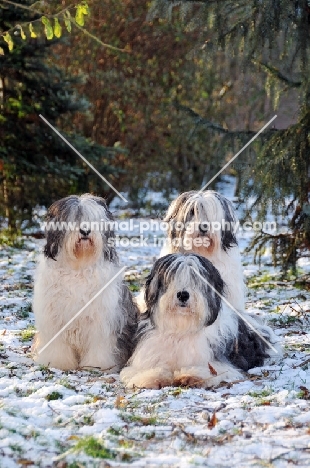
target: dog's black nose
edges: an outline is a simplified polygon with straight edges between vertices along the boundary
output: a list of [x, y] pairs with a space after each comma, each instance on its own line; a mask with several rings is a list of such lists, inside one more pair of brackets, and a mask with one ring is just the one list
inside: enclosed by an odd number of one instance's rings
[[86, 230], [80, 229], [80, 234], [81, 234], [85, 237], [86, 237], [90, 234], [91, 230], [89, 229], [90, 230]]
[[208, 232], [208, 227], [206, 223], [203, 223], [199, 224], [199, 229], [200, 233], [205, 234], [206, 234], [207, 230]]
[[179, 291], [177, 294], [177, 298], [182, 302], [184, 303], [185, 302], [189, 299], [190, 294], [186, 291], [182, 290], [184, 291]]

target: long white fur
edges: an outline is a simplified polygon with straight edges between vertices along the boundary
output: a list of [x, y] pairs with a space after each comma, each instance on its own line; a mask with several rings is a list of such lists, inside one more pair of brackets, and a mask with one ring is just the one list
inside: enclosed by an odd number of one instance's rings
[[[176, 212], [176, 206], [178, 202], [178, 198], [172, 202], [165, 217], [165, 221], [170, 222], [179, 221], [185, 224], [187, 216], [190, 210], [194, 209], [195, 213], [193, 221], [180, 241], [186, 245], [191, 246], [185, 251], [183, 246], [173, 241], [170, 235], [171, 230], [168, 230], [168, 236], [164, 245], [160, 253], [160, 257], [171, 253], [180, 252], [193, 252], [210, 260], [220, 273], [226, 285], [226, 298], [231, 305], [236, 309], [241, 312], [245, 311], [245, 296], [246, 290], [243, 273], [240, 251], [238, 246], [233, 246], [226, 251], [221, 248], [221, 230], [216, 230], [209, 238], [210, 242], [205, 243], [197, 248], [194, 244], [195, 239], [201, 238], [201, 234], [198, 228], [198, 223], [209, 222], [216, 222], [222, 225], [222, 221], [225, 220], [225, 214], [219, 199], [215, 196], [216, 192], [212, 191], [206, 191], [204, 192], [197, 192]], [[144, 289], [142, 288], [140, 293], [136, 296], [135, 301], [142, 314], [146, 309], [144, 297]], [[235, 214], [232, 209], [230, 213], [235, 222], [237, 221]], [[202, 237], [202, 241], [207, 239]]]
[[[178, 380], [186, 376], [202, 380], [202, 386], [209, 387], [217, 385], [222, 381], [232, 381], [242, 378], [242, 373], [229, 363], [216, 361], [212, 349], [212, 345], [221, 340], [220, 328], [222, 332], [230, 334], [237, 325], [233, 318], [230, 314], [231, 330], [228, 323], [223, 326], [223, 321], [220, 317], [214, 324], [206, 328], [196, 328], [191, 324], [193, 330], [188, 333], [179, 334], [177, 331], [172, 333], [164, 329], [150, 331], [137, 348], [130, 362], [130, 366], [124, 368], [121, 372], [121, 380], [130, 388], [134, 387], [141, 388], [158, 388], [168, 385], [173, 385]], [[208, 364], [216, 371], [218, 375], [213, 375]]]
[[[81, 234], [77, 231], [68, 231], [65, 236], [63, 244], [56, 261], [41, 255], [36, 272], [33, 305], [36, 325], [38, 332], [35, 342], [34, 349], [35, 354], [34, 358], [37, 363], [47, 365], [64, 370], [87, 366], [98, 367], [105, 370], [113, 371], [117, 370], [117, 352], [116, 348], [117, 332], [125, 325], [120, 303], [122, 275], [118, 276], [43, 352], [39, 352], [76, 313], [92, 299], [95, 294], [119, 271], [119, 267], [113, 263], [105, 261], [102, 254], [104, 246], [100, 232], [95, 231], [90, 234], [90, 238], [93, 248], [82, 243], [79, 258], [76, 257], [75, 250]], [[107, 220], [104, 208], [90, 199], [82, 199], [83, 221], [94, 221]], [[77, 218], [73, 210], [68, 219], [73, 221]]]
[[[199, 271], [199, 265], [193, 257], [182, 257], [176, 261], [184, 263], [184, 268], [179, 269], [175, 280], [171, 281], [167, 290], [159, 299], [154, 313], [155, 329], [149, 330], [139, 343], [132, 357], [129, 362], [129, 366], [124, 368], [121, 373], [121, 379], [128, 387], [159, 388], [166, 385], [181, 384], [194, 385], [198, 382], [200, 386], [210, 387], [218, 384], [222, 381], [230, 381], [242, 378], [242, 374], [232, 365], [228, 362], [221, 362], [216, 359], [213, 352], [214, 349], [220, 350], [224, 348], [227, 340], [237, 335], [238, 329], [238, 317], [224, 303], [217, 318], [212, 325], [205, 328], [204, 324], [209, 312], [206, 297], [202, 294], [200, 286], [201, 280], [193, 273], [191, 266]], [[176, 292], [185, 288], [190, 294], [189, 304], [187, 308], [180, 307], [176, 299]], [[217, 375], [213, 375], [212, 368], [216, 371]]]
[[[226, 285], [226, 298], [231, 305], [239, 311], [245, 311], [245, 293], [246, 291], [243, 274], [240, 251], [238, 246], [233, 246], [225, 252], [221, 247], [221, 230], [216, 230], [209, 237], [212, 244], [210, 247], [195, 247], [193, 241], [201, 236], [198, 227], [198, 223], [211, 222], [222, 223], [225, 218], [225, 213], [216, 192], [210, 190], [203, 192], [196, 192], [181, 208], [174, 219], [177, 221], [185, 221], [190, 210], [194, 209], [195, 214], [192, 224], [183, 237], [184, 243], [193, 246], [188, 250], [203, 256], [210, 260], [220, 273]], [[161, 251], [160, 256], [180, 251], [184, 251], [183, 247], [174, 246], [169, 235], [167, 241]], [[178, 198], [170, 206], [167, 212], [165, 219], [173, 220], [173, 216]], [[236, 223], [236, 217], [232, 209], [230, 213]]]

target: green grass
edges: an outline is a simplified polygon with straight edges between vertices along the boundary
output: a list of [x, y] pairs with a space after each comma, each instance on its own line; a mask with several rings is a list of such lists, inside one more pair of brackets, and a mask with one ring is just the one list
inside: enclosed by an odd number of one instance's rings
[[301, 322], [301, 319], [297, 316], [290, 316], [286, 315], [284, 316], [279, 316], [278, 318], [274, 318], [270, 319], [270, 322], [279, 324], [280, 326], [284, 326], [288, 325], [293, 324], [298, 321], [299, 322]]
[[30, 341], [33, 337], [35, 335], [36, 331], [34, 327], [35, 326], [29, 325], [27, 329], [22, 330], [20, 333], [20, 339], [23, 343], [26, 342]]
[[180, 395], [184, 392], [184, 388], [180, 387], [176, 387], [175, 389], [171, 390], [168, 391], [168, 394], [176, 397]]
[[32, 312], [32, 306], [33, 305], [29, 304], [23, 307], [19, 310], [15, 314], [18, 319], [24, 319], [29, 317], [30, 312]]
[[141, 287], [141, 284], [137, 281], [136, 281], [131, 280], [127, 281], [128, 288], [129, 288], [131, 292], [136, 292], [140, 291]]
[[83, 423], [84, 425], [88, 425], [92, 426], [94, 423], [94, 421], [92, 417], [87, 415], [84, 415], [83, 418]]
[[60, 379], [58, 383], [68, 389], [76, 391], [76, 387], [73, 386], [69, 381], [67, 377], [62, 377], [64, 378]]
[[60, 392], [54, 391], [52, 392], [45, 397], [46, 400], [49, 401], [61, 399], [63, 398], [63, 396]]
[[21, 454], [23, 450], [22, 450], [21, 446], [20, 446], [17, 444], [10, 444], [9, 446], [13, 452], [18, 453], [16, 454]]
[[117, 453], [105, 447], [103, 443], [98, 439], [92, 436], [86, 438], [80, 439], [74, 447], [74, 451], [83, 451], [87, 455], [94, 458], [109, 459], [115, 459]]
[[24, 246], [24, 241], [21, 236], [21, 231], [14, 233], [9, 229], [3, 229], [0, 234], [0, 245], [2, 245], [8, 247], [19, 248], [23, 248]]
[[309, 389], [303, 386], [301, 386], [299, 391], [296, 396], [299, 399], [310, 400], [310, 393]]
[[122, 432], [121, 428], [116, 428], [112, 426], [106, 431], [110, 434], [114, 436], [118, 436], [122, 435]]
[[130, 423], [135, 423], [140, 424], [144, 426], [150, 425], [154, 425], [158, 424], [158, 419], [154, 416], [150, 416], [146, 417], [123, 412], [120, 416], [125, 422]]
[[262, 284], [266, 282], [272, 281], [278, 279], [274, 276], [273, 276], [268, 272], [261, 272], [263, 273], [256, 275], [258, 276], [251, 276], [253, 277], [249, 278], [248, 285], [250, 287], [253, 287], [250, 285], [259, 283]]
[[248, 394], [249, 396], [257, 398], [261, 398], [266, 397], [272, 395], [273, 391], [274, 390], [270, 388], [266, 388], [261, 391], [255, 392], [256, 391], [250, 392]]

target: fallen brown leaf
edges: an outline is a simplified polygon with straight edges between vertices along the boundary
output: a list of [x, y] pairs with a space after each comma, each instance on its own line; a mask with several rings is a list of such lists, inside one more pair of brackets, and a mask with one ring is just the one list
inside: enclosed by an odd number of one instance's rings
[[310, 392], [307, 387], [303, 386], [298, 387], [300, 388], [302, 395], [301, 394], [302, 399], [309, 400], [310, 400]]
[[122, 395], [117, 395], [115, 402], [115, 405], [114, 405], [117, 409], [124, 408], [128, 405], [128, 402], [125, 397], [121, 396]]
[[208, 365], [210, 371], [212, 375], [216, 376], [218, 375], [216, 370], [214, 368], [209, 362]]
[[36, 464], [32, 461], [27, 459], [19, 459], [18, 458], [17, 463], [23, 466], [29, 466], [33, 465], [33, 466]]
[[98, 395], [93, 398], [93, 402], [96, 403], [96, 402], [101, 400], [105, 400], [107, 399], [99, 395]]
[[67, 440], [79, 440], [80, 438], [80, 437], [76, 435], [72, 435], [68, 437]]
[[212, 428], [216, 426], [214, 425], [216, 425], [218, 421], [216, 415], [215, 411], [212, 415], [210, 420], [208, 424], [208, 428]]

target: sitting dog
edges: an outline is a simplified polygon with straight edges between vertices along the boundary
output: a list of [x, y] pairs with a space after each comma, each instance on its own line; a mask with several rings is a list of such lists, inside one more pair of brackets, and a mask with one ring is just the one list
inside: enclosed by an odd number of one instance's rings
[[171, 204], [164, 219], [168, 224], [168, 238], [166, 244], [162, 250], [161, 256], [171, 253], [180, 252], [193, 252], [210, 260], [220, 273], [227, 287], [226, 292], [226, 297], [229, 303], [237, 310], [243, 312], [245, 308], [245, 287], [240, 253], [236, 236], [236, 231], [238, 227], [238, 222], [232, 205], [227, 199], [215, 191], [208, 190], [203, 192], [191, 191], [180, 194]]
[[262, 325], [247, 314], [237, 314], [222, 299], [225, 292], [225, 285], [218, 271], [211, 262], [204, 257], [194, 254], [170, 254], [156, 260], [145, 286], [145, 299], [147, 311], [141, 315], [136, 340], [136, 348], [126, 367], [122, 371], [120, 375], [123, 382], [128, 388], [159, 388], [163, 386], [178, 385], [210, 387], [218, 384], [222, 381], [233, 381], [242, 378], [241, 370], [263, 365], [265, 357], [272, 355], [271, 349], [277, 352], [270, 342], [275, 342], [276, 338], [271, 329]]
[[33, 348], [37, 363], [65, 370], [86, 367], [96, 367], [109, 371], [117, 371], [124, 365], [132, 353], [133, 345], [132, 339], [137, 327], [137, 310], [133, 303], [131, 293], [123, 283], [114, 244], [114, 233], [111, 227], [112, 217], [103, 198], [85, 194], [81, 196], [72, 195], [55, 202], [47, 211], [46, 234], [46, 244], [37, 268], [35, 281], [33, 307], [37, 332]]

